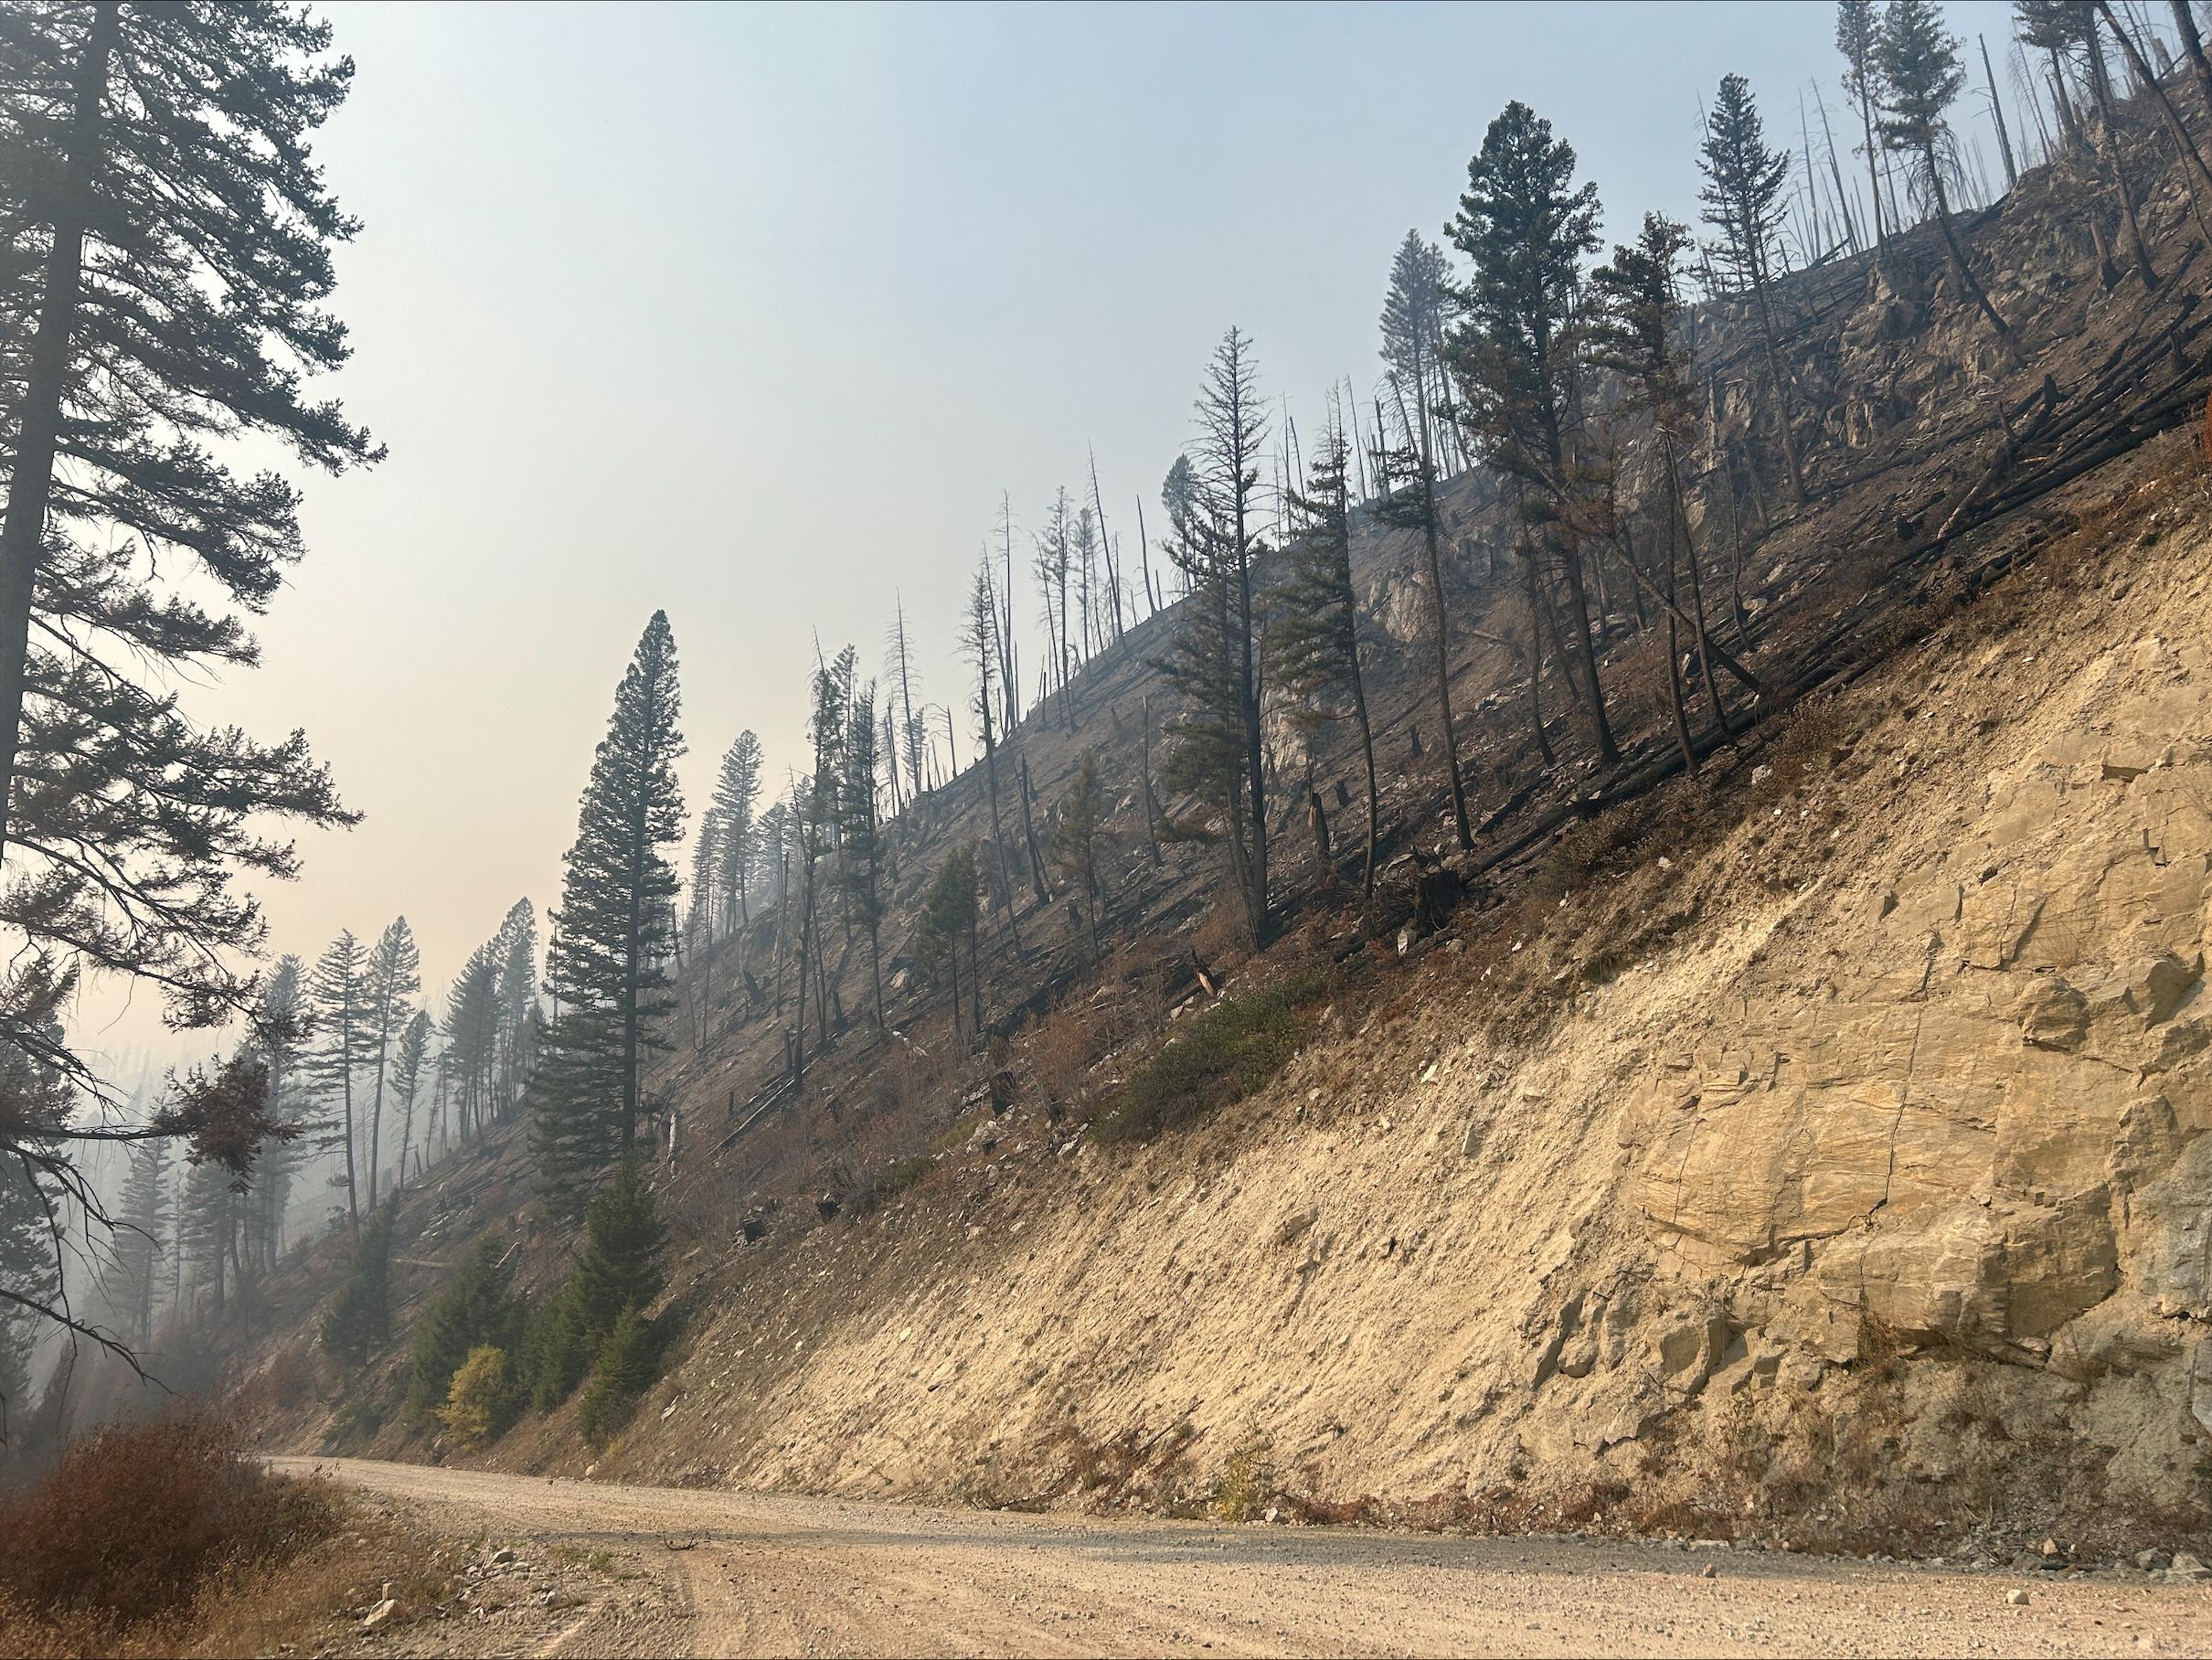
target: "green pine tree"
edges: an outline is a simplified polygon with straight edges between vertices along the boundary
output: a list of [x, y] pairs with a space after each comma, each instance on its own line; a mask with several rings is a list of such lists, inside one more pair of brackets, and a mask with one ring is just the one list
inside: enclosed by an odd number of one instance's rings
[[1698, 163], [1706, 181], [1701, 191], [1705, 222], [1721, 230], [1721, 239], [1712, 250], [1717, 267], [1751, 297], [1760, 333], [1768, 385], [1793, 500], [1802, 504], [1806, 495], [1776, 347], [1770, 292], [1772, 257], [1783, 215], [1791, 160], [1789, 152], [1771, 149], [1764, 141], [1762, 122], [1744, 76], [1728, 73], [1721, 80], [1716, 103], [1707, 121]]
[[[1611, 765], [1620, 758], [1607, 716], [1591, 631], [1578, 522], [1586, 477], [1580, 452], [1579, 378], [1585, 366], [1579, 316], [1582, 257], [1597, 248], [1599, 206], [1594, 184], [1575, 185], [1576, 155], [1529, 107], [1515, 100], [1488, 126], [1450, 234], [1475, 268], [1463, 293], [1464, 316], [1451, 343], [1452, 366], [1463, 392], [1462, 415], [1492, 465], [1521, 487], [1524, 512], [1532, 518], [1530, 547], [1541, 548], [1563, 582], [1573, 657], [1562, 666], [1583, 671], [1580, 689], [1601, 760]], [[1540, 612], [1550, 608], [1532, 562], [1528, 571]]]
[[343, 1148], [342, 1176], [351, 1227], [357, 1232], [360, 1226], [360, 1179], [356, 1165], [359, 1125], [369, 1075], [375, 1067], [365, 954], [356, 935], [343, 930], [318, 961], [307, 982], [306, 1003], [317, 1040], [305, 1064], [319, 1096], [338, 1112], [335, 1121], [326, 1116], [318, 1123], [313, 1145], [318, 1149]]
[[622, 1160], [611, 1182], [593, 1199], [586, 1213], [587, 1241], [570, 1278], [574, 1311], [589, 1354], [595, 1352], [624, 1306], [649, 1307], [664, 1282], [659, 1260], [667, 1238], [658, 1218], [640, 1159]]
[[402, 1033], [393, 1067], [392, 1095], [400, 1120], [399, 1155], [392, 1186], [393, 1193], [403, 1192], [407, 1185], [407, 1168], [417, 1121], [417, 1108], [421, 1090], [432, 1031], [432, 1022], [427, 1011], [417, 1010]]
[[1297, 527], [1286, 545], [1281, 580], [1271, 600], [1274, 620], [1268, 635], [1270, 674], [1287, 697], [1293, 720], [1309, 733], [1349, 712], [1360, 740], [1366, 782], [1367, 843], [1361, 904], [1371, 899], [1377, 858], [1379, 793], [1357, 628], [1358, 605], [1350, 566], [1350, 447], [1334, 409], [1307, 468], [1306, 489], [1290, 495]]
[[320, 1335], [323, 1347], [346, 1367], [357, 1369], [389, 1339], [389, 1267], [393, 1216], [388, 1205], [374, 1212], [356, 1240], [347, 1278], [322, 1319]]
[[[960, 944], [970, 943], [972, 964], [977, 918], [977, 871], [972, 844], [962, 844], [947, 856], [927, 891], [916, 935], [916, 957], [923, 971], [934, 976], [941, 966], [945, 969], [950, 989], [952, 1027], [957, 1038], [961, 1025]], [[974, 996], [977, 1011], [976, 1027], [980, 1027], [980, 991]]]
[[1886, 147], [1915, 162], [1933, 206], [1959, 282], [2001, 338], [2011, 333], [1973, 272], [1951, 217], [1940, 153], [1951, 143], [1946, 112], [1965, 85], [1959, 40], [1948, 32], [1940, 0], [1890, 0], [1884, 11], [1876, 56], [1882, 80], [1880, 135]]
[[378, 1203], [379, 1170], [387, 1080], [395, 1055], [414, 1012], [413, 999], [420, 992], [420, 954], [405, 917], [395, 919], [367, 954], [363, 968], [363, 1024], [371, 1084], [367, 1155], [367, 1206], [373, 1211]]
[[579, 1423], [589, 1442], [601, 1445], [626, 1421], [654, 1380], [656, 1357], [653, 1333], [634, 1304], [622, 1309], [600, 1352], [591, 1383], [579, 1405]]
[[674, 953], [674, 903], [679, 884], [665, 852], [682, 835], [683, 805], [673, 766], [685, 749], [677, 723], [680, 704], [675, 641], [665, 612], [654, 613], [617, 692], [614, 710], [582, 798], [577, 838], [570, 849], [547, 979], [560, 1013], [545, 1035], [545, 1053], [533, 1080], [535, 1144], [541, 1183], [558, 1215], [580, 1211], [598, 1172], [633, 1144], [642, 1110], [641, 1081], [645, 1056], [667, 1046], [656, 1025], [674, 1006], [668, 966]]
[[1446, 328], [1454, 310], [1442, 251], [1409, 231], [1395, 258], [1381, 321], [1383, 358], [1389, 367], [1390, 406], [1398, 442], [1380, 456], [1385, 491], [1376, 505], [1377, 516], [1393, 527], [1417, 529], [1422, 536], [1428, 573], [1434, 676], [1456, 839], [1462, 851], [1473, 848], [1473, 835], [1456, 740], [1456, 726], [1450, 688], [1450, 641], [1441, 550], [1441, 516], [1438, 495], [1440, 466], [1440, 414], [1458, 425], [1441, 356]]
[[484, 1345], [511, 1349], [518, 1320], [503, 1261], [507, 1244], [500, 1236], [486, 1234], [466, 1250], [448, 1283], [417, 1321], [411, 1344], [406, 1403], [409, 1418], [418, 1424], [428, 1424], [448, 1399], [452, 1378], [473, 1348]]
[[1075, 893], [1087, 931], [1094, 961], [1100, 954], [1100, 910], [1105, 894], [1098, 867], [1098, 846], [1101, 832], [1100, 792], [1095, 751], [1086, 749], [1081, 755], [1074, 780], [1064, 800], [1052, 840], [1052, 856], [1057, 871]]

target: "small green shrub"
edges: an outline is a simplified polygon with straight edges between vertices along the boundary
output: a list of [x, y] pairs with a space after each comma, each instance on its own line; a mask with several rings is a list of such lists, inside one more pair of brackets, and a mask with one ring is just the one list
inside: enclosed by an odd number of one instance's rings
[[912, 1186], [936, 1168], [936, 1161], [930, 1155], [919, 1155], [890, 1164], [875, 1182], [875, 1196], [879, 1200], [888, 1197]]
[[447, 1402], [438, 1414], [450, 1438], [463, 1450], [473, 1449], [498, 1437], [511, 1421], [519, 1399], [505, 1351], [486, 1344], [473, 1348], [452, 1378]]
[[1245, 1097], [1266, 1082], [1294, 1055], [1308, 1026], [1303, 1011], [1325, 988], [1318, 974], [1302, 974], [1250, 995], [1224, 1000], [1195, 1018], [1189, 1026], [1137, 1070], [1111, 1099], [1097, 1123], [1099, 1135], [1108, 1141], [1141, 1141]]
[[599, 1446], [625, 1421], [654, 1380], [655, 1357], [652, 1332], [633, 1304], [624, 1310], [601, 1346], [592, 1378], [579, 1405], [580, 1425], [588, 1440]]

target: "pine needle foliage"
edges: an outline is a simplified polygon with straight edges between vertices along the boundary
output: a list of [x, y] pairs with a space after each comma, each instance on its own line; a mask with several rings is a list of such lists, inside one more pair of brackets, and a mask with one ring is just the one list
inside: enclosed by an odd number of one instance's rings
[[668, 1046], [657, 1025], [674, 1007], [670, 976], [677, 876], [665, 853], [682, 835], [683, 805], [673, 766], [684, 751], [675, 644], [665, 613], [654, 613], [616, 694], [615, 707], [582, 797], [577, 837], [569, 851], [547, 980], [560, 1012], [546, 1034], [544, 1056], [534, 1076], [534, 1141], [541, 1186], [557, 1215], [573, 1217], [582, 1209], [600, 1173], [633, 1144], [642, 1110], [641, 1077], [645, 1056]]

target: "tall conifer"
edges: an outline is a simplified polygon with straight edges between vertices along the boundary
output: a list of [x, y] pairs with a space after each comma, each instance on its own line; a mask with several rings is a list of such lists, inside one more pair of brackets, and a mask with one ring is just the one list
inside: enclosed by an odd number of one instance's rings
[[675, 644], [665, 612], [654, 613], [616, 694], [615, 707], [582, 797], [577, 837], [569, 851], [547, 983], [561, 1011], [546, 1034], [544, 1058], [533, 1077], [539, 1176], [558, 1210], [570, 1214], [581, 1209], [595, 1175], [635, 1140], [644, 1056], [665, 1046], [655, 1026], [673, 1006], [668, 991], [676, 875], [665, 853], [681, 835], [683, 809], [673, 764], [683, 752]]

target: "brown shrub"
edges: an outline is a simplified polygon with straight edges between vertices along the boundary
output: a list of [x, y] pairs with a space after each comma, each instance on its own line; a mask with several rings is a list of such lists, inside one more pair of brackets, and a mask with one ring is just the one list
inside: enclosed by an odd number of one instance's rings
[[0, 1595], [18, 1607], [44, 1613], [88, 1613], [126, 1623], [174, 1612], [190, 1604], [208, 1582], [229, 1572], [288, 1558], [335, 1529], [339, 1502], [326, 1486], [275, 1477], [246, 1452], [230, 1420], [202, 1408], [186, 1408], [140, 1425], [103, 1428], [76, 1443], [41, 1482], [0, 1504], [0, 1536], [10, 1547], [0, 1558]]
[[1111, 1034], [1109, 1009], [1092, 1001], [1070, 999], [1034, 1023], [1026, 1048], [1033, 1080], [1048, 1107], [1063, 1108], [1081, 1099], [1087, 1092], [1090, 1069], [1111, 1047]]

